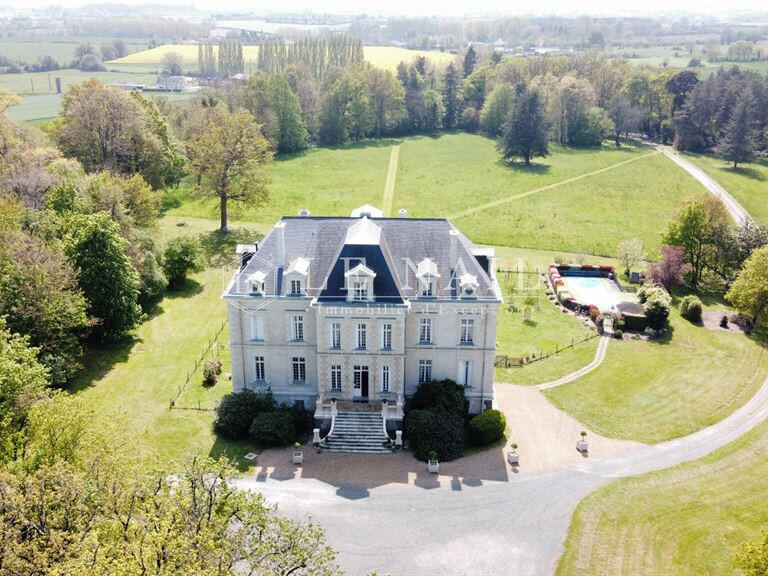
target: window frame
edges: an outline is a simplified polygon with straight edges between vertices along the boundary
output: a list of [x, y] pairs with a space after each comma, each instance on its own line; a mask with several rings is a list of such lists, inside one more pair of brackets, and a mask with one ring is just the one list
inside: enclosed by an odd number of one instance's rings
[[263, 314], [250, 314], [249, 328], [250, 332], [250, 340], [257, 342], [263, 342], [265, 339], [264, 325]]
[[304, 342], [304, 319], [303, 315], [294, 315], [292, 319], [292, 341], [297, 342]]
[[419, 361], [419, 365], [418, 384], [430, 383], [432, 380], [432, 360], [423, 359]]
[[295, 279], [290, 279], [290, 296], [299, 296], [303, 294], [302, 284], [301, 280]]
[[341, 344], [342, 324], [339, 322], [331, 322], [331, 342], [330, 348], [334, 350], [341, 350]]
[[342, 369], [341, 365], [331, 365], [330, 374], [331, 392], [341, 392], [342, 388]]
[[389, 365], [383, 365], [381, 371], [382, 369], [381, 376], [381, 389], [382, 393], [390, 393], [390, 375], [391, 373]]
[[292, 366], [293, 382], [302, 384], [306, 383], [306, 357], [292, 357]]
[[433, 344], [432, 335], [432, 331], [433, 325], [432, 318], [428, 317], [421, 317], [419, 327], [419, 344]]
[[367, 324], [363, 322], [357, 323], [357, 332], [356, 330], [357, 338], [357, 350], [367, 350]]
[[382, 324], [381, 337], [381, 346], [382, 350], [392, 350], [392, 340], [393, 328], [392, 323], [388, 322]]
[[461, 345], [474, 345], [474, 318], [460, 318], [460, 337], [459, 341]]
[[258, 382], [266, 382], [266, 371], [265, 356], [254, 356], [254, 379]]

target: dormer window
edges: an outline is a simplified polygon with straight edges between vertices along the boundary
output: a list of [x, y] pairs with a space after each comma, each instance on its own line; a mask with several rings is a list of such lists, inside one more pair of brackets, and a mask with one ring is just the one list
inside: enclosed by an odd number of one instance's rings
[[301, 257], [298, 257], [291, 261], [284, 274], [287, 290], [287, 294], [291, 296], [302, 296], [306, 294], [306, 286], [308, 285], [309, 267], [309, 261]]
[[248, 290], [251, 294], [261, 296], [265, 296], [265, 285], [266, 275], [263, 271], [258, 271], [248, 276]]
[[374, 293], [373, 289], [376, 273], [361, 263], [356, 266], [345, 274], [345, 278], [347, 283], [348, 296], [347, 297], [348, 301], [370, 301], [374, 300]]
[[419, 283], [419, 293], [421, 297], [435, 297], [437, 294], [436, 286], [437, 280], [440, 276], [437, 271], [437, 266], [435, 262], [429, 258], [426, 258], [418, 264], [416, 276]]
[[461, 293], [461, 298], [472, 298], [476, 297], [478, 285], [477, 277], [468, 273], [464, 273], [459, 279], [459, 286]]

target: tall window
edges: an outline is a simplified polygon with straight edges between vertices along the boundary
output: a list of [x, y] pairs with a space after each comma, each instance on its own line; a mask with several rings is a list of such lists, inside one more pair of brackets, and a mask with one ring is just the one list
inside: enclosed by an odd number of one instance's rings
[[292, 340], [297, 341], [304, 341], [304, 321], [303, 316], [297, 315], [293, 316], [292, 335]]
[[362, 385], [363, 375], [365, 375], [367, 383], [368, 370], [368, 366], [355, 365], [353, 368], [353, 387], [354, 389], [362, 392]]
[[390, 370], [389, 366], [382, 366], [382, 379], [381, 384], [382, 392], [389, 392], [390, 386]]
[[392, 324], [387, 323], [382, 325], [382, 343], [381, 345], [382, 349], [388, 350], [392, 348]]
[[302, 291], [301, 290], [301, 281], [299, 280], [291, 280], [290, 284], [291, 290], [291, 295], [301, 295]]
[[366, 346], [367, 334], [367, 328], [365, 323], [359, 323], [357, 326], [357, 349], [366, 349], [367, 345]]
[[341, 349], [341, 323], [335, 322], [331, 326], [331, 349]]
[[260, 381], [266, 381], [265, 374], [265, 360], [263, 356], [256, 356], [255, 359], [255, 380]]
[[306, 365], [305, 358], [301, 357], [293, 357], [293, 378], [294, 382], [298, 382], [303, 383], [306, 381]]
[[432, 318], [420, 318], [420, 335], [419, 339], [421, 343], [432, 343]]
[[367, 300], [367, 293], [365, 281], [353, 281], [353, 300]]
[[418, 382], [419, 384], [431, 382], [432, 378], [432, 360], [419, 360], [419, 373]]
[[430, 279], [425, 279], [421, 285], [421, 296], [429, 297], [434, 296], [434, 281]]
[[471, 361], [459, 361], [459, 383], [466, 387], [471, 386]]
[[331, 365], [331, 391], [341, 391], [341, 365]]
[[264, 341], [264, 327], [263, 316], [259, 315], [250, 315], [250, 320], [251, 340], [256, 341]]
[[460, 322], [460, 344], [472, 344], [474, 341], [474, 319], [469, 319], [463, 318]]

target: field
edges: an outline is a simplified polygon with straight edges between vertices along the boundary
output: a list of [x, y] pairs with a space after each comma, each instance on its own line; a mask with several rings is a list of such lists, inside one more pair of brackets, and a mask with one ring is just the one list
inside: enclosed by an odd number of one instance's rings
[[[700, 59], [702, 65], [692, 69], [701, 77], [705, 77], [721, 68], [729, 68], [733, 66], [758, 72], [764, 75], [768, 70], [768, 60], [763, 59], [759, 61], [737, 62], [728, 61], [708, 62], [702, 52], [703, 46], [697, 46], [692, 55], [678, 46], [662, 46], [614, 49], [608, 51], [609, 55], [624, 57], [634, 66], [664, 67], [679, 69], [686, 68], [691, 58], [696, 57]], [[720, 46], [720, 51], [724, 56], [728, 47]], [[764, 55], [766, 51], [766, 43], [760, 43]]]
[[761, 529], [768, 525], [768, 508], [764, 503], [768, 490], [768, 422], [764, 422], [749, 434], [703, 459], [644, 476], [616, 481], [587, 497], [577, 507], [557, 572], [557, 576], [575, 576], [589, 574], [609, 574], [614, 576], [701, 575], [735, 576], [741, 573], [734, 565], [732, 555], [743, 540], [757, 538]]
[[764, 224], [768, 224], [768, 164], [764, 161], [745, 164], [740, 166], [736, 169], [721, 159], [710, 155], [685, 153], [684, 157], [695, 164], [720, 184], [758, 221]]
[[768, 354], [762, 343], [734, 331], [714, 330], [694, 325], [680, 317], [674, 308], [670, 317], [672, 336], [668, 341], [649, 342], [629, 340], [612, 342], [603, 365], [576, 381], [546, 392], [548, 399], [595, 431], [606, 436], [652, 443], [686, 435], [721, 420], [747, 401], [768, 376]]
[[[133, 442], [140, 458], [166, 462], [193, 453], [215, 456], [226, 453], [230, 456], [241, 456], [250, 446], [229, 443], [216, 438], [211, 428], [213, 414], [210, 410], [221, 396], [231, 390], [228, 374], [229, 369], [226, 326], [219, 337], [219, 346], [211, 346], [224, 362], [224, 372], [216, 386], [207, 389], [202, 387], [200, 368], [195, 372], [185, 387], [186, 373], [194, 370], [195, 362], [206, 349], [226, 316], [224, 303], [220, 299], [221, 292], [232, 271], [224, 264], [232, 257], [233, 245], [209, 246], [215, 260], [205, 271], [193, 274], [184, 291], [169, 294], [158, 304], [144, 323], [136, 329], [130, 341], [114, 348], [90, 351], [86, 360], [87, 369], [81, 374], [73, 389], [95, 403], [99, 413], [118, 410], [129, 424]], [[160, 240], [180, 234], [199, 235], [216, 229], [216, 222], [166, 218], [161, 221]], [[233, 240], [241, 235], [252, 241], [259, 237], [255, 226], [244, 228], [235, 222]], [[184, 387], [175, 409], [169, 409], [170, 401], [180, 387]]]
[[[580, 150], [552, 146], [551, 155], [529, 168], [501, 164], [491, 139], [459, 132], [435, 138], [416, 137], [401, 140], [392, 211], [405, 207], [412, 216], [448, 217], [474, 241], [483, 244], [555, 250], [613, 256], [617, 245], [626, 238], [639, 237], [654, 255], [666, 223], [684, 201], [702, 193], [701, 187], [689, 175], [656, 153], [641, 147], [603, 148]], [[390, 148], [398, 141], [386, 141], [334, 149], [318, 149], [276, 161], [270, 204], [258, 209], [247, 208], [236, 213], [240, 220], [272, 223], [282, 214], [296, 214], [300, 208], [308, 208], [317, 215], [347, 215], [354, 207], [366, 203], [382, 206]], [[170, 214], [213, 218], [217, 209], [215, 200], [194, 198], [188, 188], [177, 192], [179, 205]], [[656, 175], [653, 186], [639, 186], [650, 171]]]
[[62, 91], [66, 91], [69, 86], [79, 84], [91, 78], [96, 78], [106, 84], [118, 82], [155, 83], [157, 78], [155, 74], [141, 73], [111, 72], [83, 72], [78, 70], [69, 69], [50, 72], [29, 73], [0, 75], [0, 87], [8, 89], [22, 96], [22, 102], [7, 111], [7, 115], [11, 118], [18, 121], [28, 121], [55, 117], [60, 114], [62, 94], [56, 94], [55, 78], [61, 78], [62, 84]]
[[[111, 44], [115, 38], [111, 37], [68, 37], [26, 36], [10, 36], [8, 37], [0, 37], [0, 54], [13, 61], [21, 61], [29, 63], [37, 61], [42, 56], [49, 55], [58, 61], [61, 66], [72, 62], [76, 46], [81, 43], [89, 43], [98, 48], [102, 44]], [[148, 38], [121, 38], [125, 43], [129, 53], [145, 50], [148, 45]]]
[[[176, 52], [182, 55], [184, 64], [184, 69], [191, 72], [198, 70], [198, 48], [196, 44], [166, 44], [155, 48], [134, 53], [122, 58], [106, 63], [107, 67], [118, 69], [156, 69], [161, 66], [164, 55], [168, 52]], [[394, 71], [400, 61], [411, 62], [416, 56], [424, 56], [434, 63], [439, 66], [446, 65], [456, 57], [452, 54], [432, 51], [409, 50], [403, 48], [383, 46], [364, 46], [364, 59], [375, 66]], [[243, 46], [243, 56], [246, 72], [251, 72], [256, 69], [258, 54], [258, 46]]]

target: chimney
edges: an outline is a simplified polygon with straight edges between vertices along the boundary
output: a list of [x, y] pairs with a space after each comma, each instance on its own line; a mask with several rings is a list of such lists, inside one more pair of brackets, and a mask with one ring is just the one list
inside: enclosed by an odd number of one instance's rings
[[400, 208], [398, 213], [400, 218], [407, 218], [408, 212], [406, 209], [402, 208]]
[[459, 231], [455, 229], [449, 230], [450, 252], [450, 266], [452, 271], [456, 269], [458, 262], [458, 241]]
[[276, 234], [277, 247], [276, 248], [276, 267], [284, 267], [285, 259], [285, 222], [281, 221], [274, 226], [274, 231]]
[[300, 211], [299, 209], [298, 216], [301, 217], [309, 217], [310, 215], [310, 210], [308, 209], [301, 209]]

